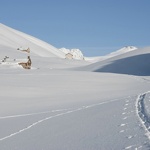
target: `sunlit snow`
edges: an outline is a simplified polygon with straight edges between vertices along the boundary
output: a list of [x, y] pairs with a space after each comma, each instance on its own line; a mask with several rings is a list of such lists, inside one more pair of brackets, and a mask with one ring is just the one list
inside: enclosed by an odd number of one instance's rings
[[[150, 95], [150, 47], [140, 49], [132, 46], [127, 47], [103, 57], [106, 59], [85, 58], [80, 50], [74, 50], [78, 59], [65, 59], [65, 53], [49, 44], [31, 36], [1, 24], [0, 25], [0, 113], [0, 149], [3, 150], [121, 150], [125, 149], [136, 150], [149, 150], [150, 148]], [[31, 59], [31, 69], [25, 69], [18, 63], [27, 63], [29, 55]], [[30, 47], [30, 53], [23, 51]], [[81, 55], [84, 59], [79, 59]]]

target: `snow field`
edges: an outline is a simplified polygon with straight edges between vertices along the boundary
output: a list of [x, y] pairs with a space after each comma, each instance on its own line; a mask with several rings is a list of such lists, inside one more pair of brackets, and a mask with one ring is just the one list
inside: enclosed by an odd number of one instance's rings
[[[91, 105], [83, 106], [79, 108], [71, 108], [60, 110], [54, 110], [47, 112], [42, 112], [31, 114], [25, 114], [12, 116], [8, 116], [1, 118], [1, 121], [9, 121], [13, 124], [14, 120], [15, 127], [14, 132], [6, 136], [1, 137], [1, 146], [4, 150], [9, 148], [9, 146], [15, 147], [16, 144], [18, 149], [30, 149], [30, 148], [39, 150], [43, 148], [47, 150], [50, 148], [55, 149], [86, 149], [121, 149], [146, 149], [149, 142], [146, 137], [143, 136], [143, 130], [138, 122], [138, 118], [135, 118], [136, 108], [134, 104], [136, 96], [130, 96], [120, 99], [116, 99], [105, 102], [100, 103]], [[25, 126], [24, 128], [17, 130], [17, 128], [21, 128], [18, 126]], [[24, 145], [24, 139], [29, 145]], [[35, 143], [35, 141], [40, 141], [43, 143]], [[117, 109], [111, 109], [113, 105]], [[62, 122], [61, 123], [61, 129], [58, 123]], [[24, 137], [31, 137], [25, 140]], [[40, 140], [41, 135], [44, 140]], [[117, 107], [121, 105], [123, 107]], [[90, 124], [88, 123], [90, 119]], [[17, 122], [19, 122], [17, 127]], [[9, 145], [6, 144], [9, 142]], [[143, 142], [143, 138], [145, 139]]]
[[[103, 57], [84, 58], [91, 62], [99, 61], [92, 64], [84, 60], [70, 60], [64, 59], [65, 54], [56, 48], [47, 43], [1, 24], [0, 25], [0, 110], [0, 150], [149, 150], [150, 148], [150, 115], [150, 92], [150, 83], [149, 58], [150, 48], [135, 49], [137, 47], [126, 47], [122, 49]], [[26, 70], [19, 66], [17, 62], [25, 61], [28, 55], [16, 49], [21, 47], [26, 48], [30, 47], [31, 51], [30, 55], [32, 60], [32, 69]], [[73, 50], [73, 52], [78, 59], [84, 56], [78, 50]], [[9, 57], [6, 62], [2, 62], [6, 56]]]

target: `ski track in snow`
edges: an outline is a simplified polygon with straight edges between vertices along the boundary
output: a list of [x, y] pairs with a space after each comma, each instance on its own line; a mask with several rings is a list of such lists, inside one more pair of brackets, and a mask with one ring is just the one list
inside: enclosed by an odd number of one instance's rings
[[[129, 111], [128, 108], [130, 104], [130, 100], [131, 98], [130, 96], [122, 98], [116, 99], [114, 99], [109, 101], [98, 103], [85, 106], [83, 106], [76, 108], [59, 109], [55, 110], [47, 111], [32, 113], [16, 115], [4, 116], [0, 117], [0, 120], [5, 119], [15, 118], [22, 117], [38, 115], [42, 114], [46, 114], [56, 112], [58, 112], [58, 114], [50, 116], [33, 123], [28, 126], [2, 138], [0, 138], [0, 141], [3, 141], [13, 137], [26, 131], [43, 122], [54, 118], [59, 117], [72, 113], [79, 111], [85, 110], [90, 108], [105, 104], [117, 101], [119, 101], [122, 99], [128, 99], [125, 101], [124, 108], [126, 108], [127, 109], [123, 109], [122, 118], [122, 120], [124, 120], [128, 119], [130, 113], [135, 112], [133, 111]], [[146, 94], [150, 94], [150, 91], [144, 93], [139, 95], [136, 100], [136, 113], [146, 132], [147, 137], [150, 139], [150, 119], [146, 112], [146, 108], [144, 104], [144, 101]], [[120, 134], [122, 134], [127, 131], [126, 127], [128, 126], [128, 123], [124, 123], [120, 124]], [[137, 145], [129, 145], [124, 148], [126, 149], [141, 149], [141, 146], [137, 147]], [[126, 138], [130, 140], [131, 139], [136, 137], [138, 135], [128, 135]]]
[[[137, 132], [130, 132], [130, 130], [136, 129], [134, 128], [133, 127], [131, 121], [133, 116], [134, 118], [134, 113], [136, 116], [137, 112], [137, 105], [136, 106], [135, 111], [133, 105], [134, 103], [133, 98], [129, 97], [126, 101], [125, 99], [125, 104], [123, 105], [123, 109], [122, 109], [123, 111], [121, 115], [122, 115], [122, 121], [120, 125], [119, 126], [120, 130], [119, 128], [119, 133], [127, 139], [127, 140], [132, 141], [133, 141], [132, 144], [129, 142], [131, 144], [126, 145], [124, 148], [124, 150], [142, 150], [143, 148], [144, 142], [143, 144], [141, 143], [137, 144], [139, 143], [135, 142], [134, 138], [137, 138], [138, 134], [135, 133]], [[137, 99], [139, 102], [139, 97], [141, 96], [137, 95], [135, 98], [137, 104], [137, 102]], [[141, 93], [140, 95], [142, 95]]]
[[150, 94], [150, 91], [146, 92], [142, 94], [139, 95], [136, 101], [136, 112], [139, 119], [146, 132], [146, 136], [150, 139], [150, 116], [148, 114], [146, 108], [147, 110], [147, 108], [144, 103], [145, 98], [147, 94]]
[[84, 106], [74, 109], [68, 108], [70, 109], [55, 110], [43, 112], [36, 113], [26, 114], [18, 115], [10, 116], [0, 117], [0, 119], [6, 119], [20, 117], [30, 116], [42, 114], [47, 113], [59, 111], [67, 111], [65, 112], [64, 112], [51, 116], [45, 118], [33, 123], [25, 128], [21, 129], [18, 131], [2, 138], [0, 138], [0, 141], [2, 141], [15, 136], [30, 129], [35, 126], [41, 123], [50, 119], [58, 117], [72, 113], [83, 110], [91, 108], [97, 106], [113, 102], [123, 100], [121, 99], [129, 98], [127, 97], [123, 98], [121, 98], [108, 101], [95, 104]]
[[[129, 97], [129, 98], [125, 100], [125, 103], [123, 109], [122, 116], [122, 120], [123, 122], [119, 125], [120, 129], [119, 133], [122, 134], [126, 135], [125, 136], [125, 138], [127, 138], [129, 140], [135, 137], [135, 136], [129, 134], [129, 136], [127, 132], [129, 129], [127, 128], [131, 128], [130, 127], [128, 120], [129, 116], [130, 118], [131, 108], [129, 108], [131, 104], [131, 100], [134, 98]], [[129, 145], [125, 147], [124, 146], [124, 150], [127, 150], [136, 149], [137, 145], [137, 144], [133, 145]]]
[[8, 116], [0, 117], [0, 120], [3, 119], [15, 118], [22, 117], [31, 116], [44, 114], [56, 112], [58, 112], [70, 110], [70, 108], [68, 109], [61, 109], [49, 111], [40, 112], [34, 113], [25, 114], [15, 115]]

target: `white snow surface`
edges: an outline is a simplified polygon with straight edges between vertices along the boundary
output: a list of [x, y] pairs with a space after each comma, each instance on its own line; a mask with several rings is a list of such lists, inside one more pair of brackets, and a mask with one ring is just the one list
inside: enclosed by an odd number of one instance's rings
[[[138, 49], [114, 56], [106, 60], [91, 64], [85, 61], [77, 60], [67, 60], [63, 58], [63, 53], [59, 53], [58, 49], [52, 48], [38, 39], [33, 43], [35, 38], [29, 39], [30, 36], [15, 30], [13, 30], [1, 24], [0, 29], [0, 92], [0, 149], [3, 150], [149, 150], [150, 148], [150, 100], [150, 76], [148, 68], [150, 68], [149, 58], [150, 48]], [[17, 64], [18, 62], [25, 61], [28, 55], [16, 49], [19, 47], [28, 47], [29, 45], [31, 49], [32, 69], [26, 70]], [[107, 66], [109, 64], [107, 70], [102, 71], [101, 68]], [[123, 70], [118, 66], [126, 64]], [[7, 55], [8, 57], [5, 62], [1, 62]], [[139, 71], [136, 67], [137, 64], [139, 68]]]

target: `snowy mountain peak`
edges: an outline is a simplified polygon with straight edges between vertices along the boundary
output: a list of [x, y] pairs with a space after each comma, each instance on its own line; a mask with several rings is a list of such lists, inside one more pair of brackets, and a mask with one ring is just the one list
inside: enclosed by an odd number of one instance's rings
[[105, 60], [113, 57], [118, 56], [125, 53], [138, 49], [137, 47], [133, 46], [126, 46], [118, 50], [104, 56], [94, 57], [90, 57], [92, 58], [89, 57], [87, 57], [84, 59], [90, 62], [94, 62], [92, 63]]
[[137, 49], [137, 47], [131, 46], [126, 46], [118, 50], [107, 55], [108, 56], [113, 56], [111, 57], [115, 56], [126, 53], [127, 52], [132, 51]]

